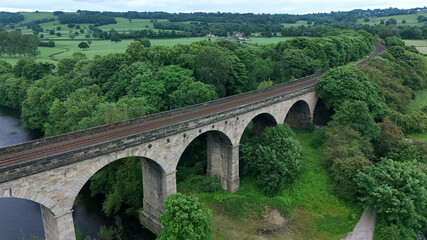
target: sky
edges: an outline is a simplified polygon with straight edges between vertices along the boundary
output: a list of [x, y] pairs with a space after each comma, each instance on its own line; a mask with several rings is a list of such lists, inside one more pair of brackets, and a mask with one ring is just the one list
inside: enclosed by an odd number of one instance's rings
[[8, 11], [12, 12], [21, 11], [53, 11], [57, 10], [68, 11], [86, 10], [107, 11], [154, 11], [177, 12], [211, 12], [266, 13], [282, 13], [299, 14], [338, 11], [346, 11], [356, 9], [370, 9], [395, 7], [396, 8], [409, 8], [422, 7], [427, 5], [426, 0], [264, 0], [266, 1], [258, 0], [0, 0], [0, 11]]

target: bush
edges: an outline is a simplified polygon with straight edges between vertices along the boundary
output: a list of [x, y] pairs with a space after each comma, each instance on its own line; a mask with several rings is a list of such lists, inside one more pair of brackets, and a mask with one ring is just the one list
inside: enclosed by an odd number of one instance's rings
[[258, 139], [242, 144], [241, 151], [242, 153], [241, 158], [245, 164], [248, 170], [256, 179], [256, 185], [266, 194], [270, 196], [276, 195], [283, 188], [294, 181], [300, 169], [300, 161], [301, 147], [298, 141], [293, 138], [294, 134], [287, 124], [283, 124], [266, 129]]
[[160, 216], [160, 221], [164, 227], [157, 239], [162, 240], [168, 240], [172, 239], [177, 240], [209, 240], [212, 238], [211, 233], [211, 228], [212, 214], [209, 210], [207, 211], [203, 210], [201, 204], [196, 196], [190, 195], [185, 195], [178, 193], [169, 196], [164, 203], [165, 213]]

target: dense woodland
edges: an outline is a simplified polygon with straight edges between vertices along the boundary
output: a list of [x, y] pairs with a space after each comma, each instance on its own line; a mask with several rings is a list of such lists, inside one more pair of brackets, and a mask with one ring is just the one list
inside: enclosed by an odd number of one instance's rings
[[[193, 27], [220, 26], [226, 28], [230, 25], [212, 19], [232, 20], [236, 27], [247, 21], [247, 27], [274, 28], [277, 23], [285, 21], [311, 20], [314, 26], [288, 30], [300, 33], [281, 33], [300, 37], [276, 44], [254, 47], [227, 41], [203, 41], [169, 47], [150, 46], [139, 41], [132, 42], [124, 54], [115, 54], [89, 59], [81, 52], [54, 65], [23, 57], [15, 66], [0, 60], [0, 105], [20, 110], [23, 121], [28, 127], [41, 130], [46, 137], [194, 104], [257, 89], [312, 74], [318, 69], [325, 71], [318, 84], [318, 95], [328, 111], [323, 131], [314, 130], [312, 124], [307, 125], [307, 131], [313, 131], [311, 145], [323, 150], [325, 166], [333, 186], [332, 192], [345, 202], [376, 208], [378, 212], [376, 235], [379, 239], [414, 239], [418, 232], [427, 233], [427, 145], [425, 141], [404, 140], [405, 135], [413, 133], [425, 134], [427, 130], [427, 107], [412, 112], [407, 109], [416, 91], [427, 88], [427, 61], [415, 48], [407, 47], [399, 37], [407, 30], [397, 28], [392, 24], [375, 26], [355, 25], [354, 20], [360, 17], [360, 10], [345, 13], [312, 14], [295, 17], [291, 15], [198, 13], [191, 14], [145, 13], [104, 13], [81, 11], [74, 15], [117, 17], [139, 18], [168, 19], [180, 29], [180, 21], [198, 21]], [[266, 129], [260, 136], [251, 136], [250, 131], [245, 131], [240, 147], [240, 177], [253, 179], [257, 188], [265, 195], [264, 204], [289, 214], [289, 203], [276, 195], [298, 179], [301, 169], [301, 147], [292, 130], [285, 124]], [[113, 163], [92, 177], [89, 184], [92, 195], [104, 194], [103, 210], [109, 217], [122, 212], [134, 216], [142, 207], [142, 193], [133, 189], [141, 189], [141, 166], [137, 158]], [[219, 179], [202, 177], [206, 164], [205, 142], [198, 140], [188, 147], [178, 166], [177, 181], [190, 181], [197, 192], [220, 192]], [[166, 228], [160, 239], [179, 236], [183, 239], [190, 239], [198, 233], [210, 233], [210, 213], [204, 213], [194, 198], [180, 194], [172, 197], [165, 203], [170, 212], [160, 219], [166, 225], [176, 220], [171, 213], [181, 206], [176, 204], [182, 201], [185, 211], [197, 212], [195, 221], [204, 224], [194, 225], [193, 235], [187, 235], [176, 229]], [[218, 208], [235, 213], [248, 202], [253, 203], [254, 199], [217, 197]], [[351, 63], [370, 55], [374, 40], [387, 45], [387, 50], [367, 63], [359, 66]], [[363, 11], [363, 15], [385, 16], [408, 13], [406, 11], [390, 9], [381, 11]], [[425, 27], [414, 29], [425, 36]], [[2, 31], [3, 39], [10, 39], [9, 33]], [[57, 16], [73, 15], [56, 11]], [[330, 23], [314, 23], [328, 18]], [[109, 235], [119, 234], [112, 228]], [[118, 32], [107, 32], [110, 38]], [[128, 182], [124, 188], [122, 182]], [[186, 32], [191, 30], [176, 29]]]

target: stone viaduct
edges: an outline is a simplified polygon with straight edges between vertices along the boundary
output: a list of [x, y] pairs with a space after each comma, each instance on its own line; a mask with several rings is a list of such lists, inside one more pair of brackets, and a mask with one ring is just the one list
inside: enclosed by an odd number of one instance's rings
[[302, 127], [312, 119], [317, 101], [316, 84], [321, 75], [320, 71], [313, 75], [289, 82], [262, 89], [187, 107], [98, 127], [29, 142], [0, 149], [0, 197], [11, 197], [31, 200], [40, 204], [46, 240], [75, 240], [72, 210], [74, 201], [84, 184], [98, 171], [110, 163], [120, 159], [133, 156], [140, 157], [142, 164], [143, 188], [143, 210], [140, 216], [141, 223], [157, 234], [162, 227], [158, 220], [163, 210], [163, 202], [170, 195], [176, 193], [176, 170], [180, 157], [186, 148], [194, 139], [203, 134], [207, 137], [208, 158], [207, 173], [211, 176], [218, 176], [224, 189], [233, 193], [239, 190], [239, 141], [246, 127], [252, 121], [254, 134], [260, 134], [264, 128], [285, 122], [293, 126]]

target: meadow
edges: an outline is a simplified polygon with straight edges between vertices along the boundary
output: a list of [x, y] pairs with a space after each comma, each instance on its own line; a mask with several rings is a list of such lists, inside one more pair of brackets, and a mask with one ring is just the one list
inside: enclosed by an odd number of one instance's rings
[[295, 23], [283, 23], [282, 26], [286, 28], [292, 27], [307, 26], [308, 26], [307, 21], [300, 20]]
[[[386, 17], [373, 17], [369, 18], [370, 22], [364, 22], [363, 18], [358, 19], [356, 22], [358, 24], [368, 24], [372, 26], [373, 25], [380, 25], [380, 21], [382, 20], [386, 21], [391, 18], [393, 18], [397, 20], [397, 26], [419, 26], [419, 27], [424, 25], [424, 23], [418, 23], [417, 17], [421, 15], [427, 17], [427, 13], [425, 12], [420, 13], [407, 15], [398, 15]], [[406, 20], [406, 24], [402, 23], [402, 20]]]
[[404, 40], [405, 44], [408, 46], [415, 46], [422, 54], [427, 55], [427, 40]]

